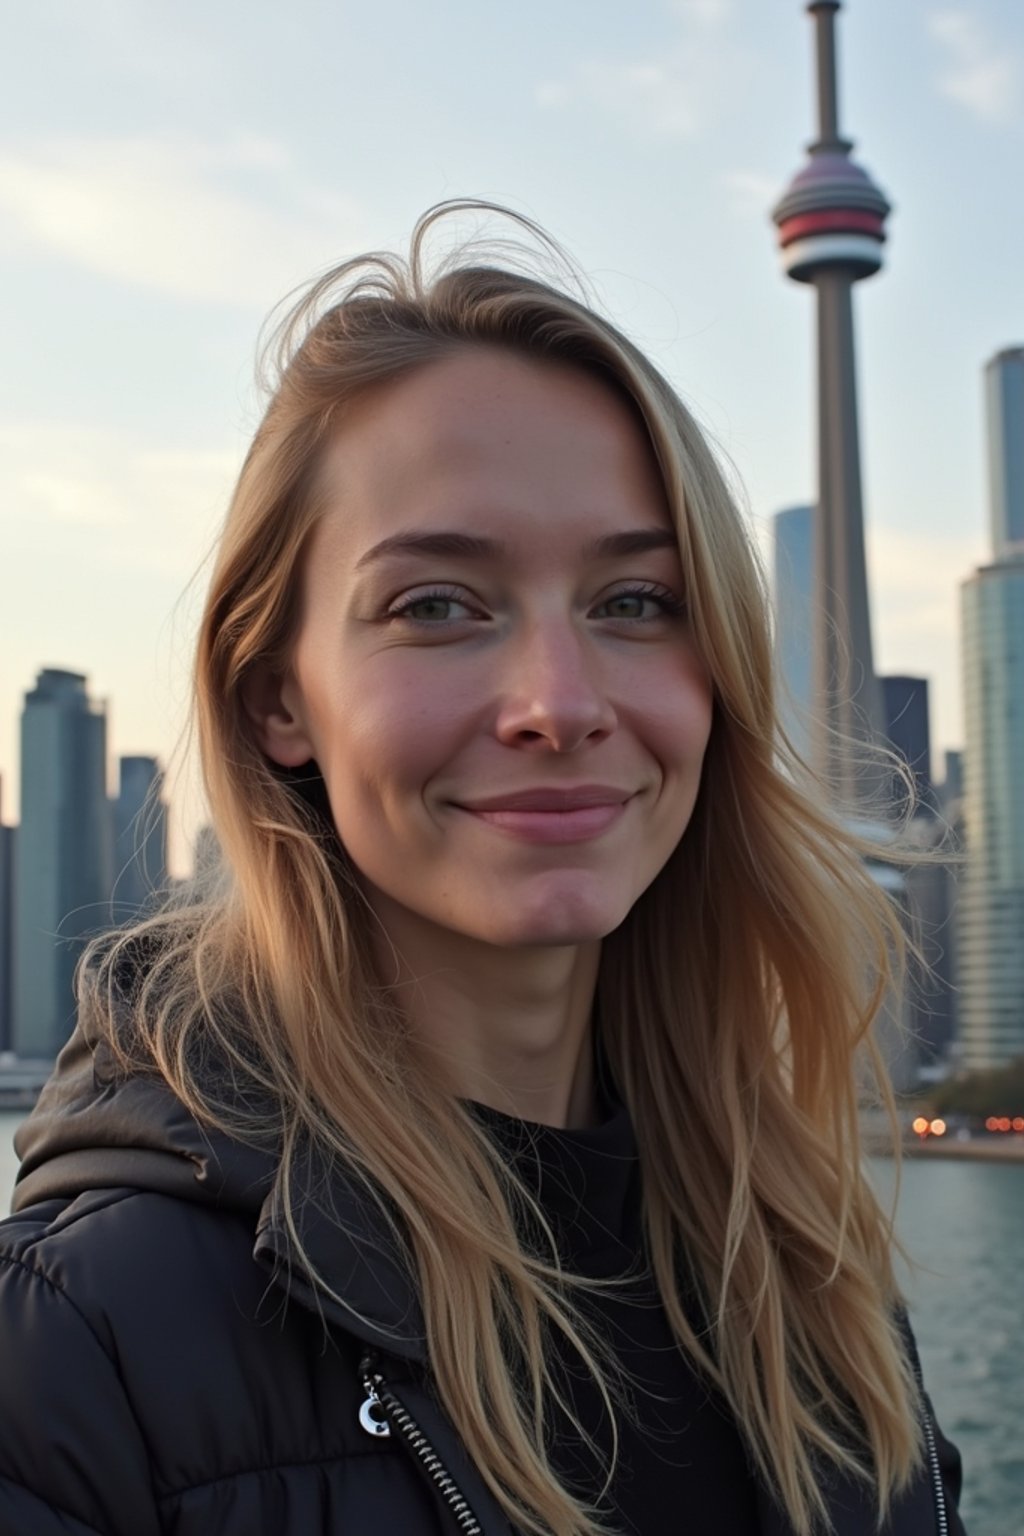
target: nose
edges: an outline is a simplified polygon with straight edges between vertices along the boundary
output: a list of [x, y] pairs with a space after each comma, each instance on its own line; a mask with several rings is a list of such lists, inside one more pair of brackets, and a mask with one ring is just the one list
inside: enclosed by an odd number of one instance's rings
[[570, 623], [554, 620], [536, 624], [507, 657], [495, 734], [506, 745], [569, 753], [587, 743], [595, 743], [608, 737], [617, 726], [617, 715], [602, 679], [599, 659], [588, 648], [586, 640]]

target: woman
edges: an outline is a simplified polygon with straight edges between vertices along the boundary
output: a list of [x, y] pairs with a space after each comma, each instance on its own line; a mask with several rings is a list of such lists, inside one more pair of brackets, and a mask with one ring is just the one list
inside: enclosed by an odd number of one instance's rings
[[650, 361], [579, 300], [501, 266], [455, 262], [434, 281], [423, 275], [423, 242], [437, 211], [419, 224], [409, 265], [380, 255], [347, 264], [316, 287], [285, 329], [282, 374], [240, 476], [219, 549], [197, 650], [196, 707], [204, 773], [225, 870], [219, 887], [100, 945], [83, 972], [80, 1025], [22, 1138], [16, 1214], [1, 1230], [0, 1533], [103, 1532], [104, 1536], [419, 1533], [853, 1533], [957, 1531], [958, 1457], [931, 1424], [890, 1264], [890, 1231], [858, 1167], [856, 1073], [899, 931], [851, 839], [798, 785], [775, 727], [767, 610], [745, 531], [700, 431]]

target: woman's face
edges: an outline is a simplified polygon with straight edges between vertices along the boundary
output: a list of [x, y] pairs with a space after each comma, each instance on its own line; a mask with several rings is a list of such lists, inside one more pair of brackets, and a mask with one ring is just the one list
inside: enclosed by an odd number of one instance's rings
[[312, 536], [304, 566], [301, 620], [291, 668], [259, 730], [263, 750], [286, 767], [315, 759], [324, 777], [337, 830], [387, 931], [397, 940], [413, 926], [440, 943], [442, 930], [498, 947], [573, 944], [599, 939], [618, 926], [676, 848], [693, 810], [713, 714], [709, 677], [691, 638], [676, 542], [650, 446], [629, 409], [608, 386], [568, 366], [538, 364], [501, 349], [467, 348], [365, 396], [349, 411], [324, 464], [327, 508]]

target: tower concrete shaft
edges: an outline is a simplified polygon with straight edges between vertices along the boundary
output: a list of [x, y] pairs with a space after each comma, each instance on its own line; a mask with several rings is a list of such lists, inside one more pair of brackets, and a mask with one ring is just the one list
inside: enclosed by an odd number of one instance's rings
[[852, 283], [879, 270], [889, 203], [863, 170], [850, 159], [851, 144], [839, 132], [834, 20], [840, 0], [812, 0], [807, 7], [815, 21], [819, 138], [809, 146], [809, 162], [796, 176], [773, 211], [786, 275], [816, 287], [818, 342], [818, 475], [813, 678], [814, 755], [819, 769], [844, 805], [865, 805], [878, 783], [877, 775], [858, 760], [857, 743], [871, 745], [884, 739], [883, 711], [873, 661], [865, 554], [852, 305]]

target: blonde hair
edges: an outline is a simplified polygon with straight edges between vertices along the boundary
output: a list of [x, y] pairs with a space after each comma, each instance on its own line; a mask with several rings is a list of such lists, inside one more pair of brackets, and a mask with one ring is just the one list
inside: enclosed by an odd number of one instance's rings
[[[319, 510], [312, 488], [315, 467], [349, 400], [461, 347], [486, 346], [589, 371], [631, 403], [650, 437], [677, 530], [694, 635], [714, 683], [714, 719], [698, 801], [689, 828], [665, 867], [602, 948], [597, 996], [606, 1059], [635, 1124], [643, 1175], [645, 1228], [656, 1280], [681, 1350], [729, 1402], [756, 1468], [801, 1534], [826, 1515], [821, 1478], [831, 1464], [872, 1483], [881, 1513], [920, 1458], [916, 1391], [896, 1319], [891, 1226], [863, 1177], [858, 1136], [858, 1058], [891, 1103], [871, 1031], [901, 946], [899, 919], [865, 867], [865, 848], [809, 788], [776, 726], [767, 600], [748, 536], [711, 449], [671, 387], [629, 341], [577, 297], [502, 263], [455, 256], [432, 278], [424, 274], [425, 238], [448, 204], [419, 221], [408, 263], [380, 253], [345, 263], [315, 284], [281, 329], [278, 384], [241, 470], [217, 554], [198, 643], [194, 703], [209, 808], [224, 857], [224, 885], [142, 925], [154, 940], [127, 1030], [112, 1004], [115, 974], [136, 928], [83, 974], [126, 1070], [156, 1070], [203, 1121], [281, 1149], [276, 1195], [300, 1255], [293, 1174], [302, 1145], [340, 1159], [389, 1212], [418, 1282], [430, 1358], [442, 1402], [475, 1463], [514, 1523], [538, 1536], [591, 1536], [610, 1527], [554, 1477], [545, 1450], [545, 1420], [560, 1389], [545, 1360], [544, 1335], [553, 1326], [568, 1336], [606, 1392], [614, 1370], [576, 1305], [582, 1282], [560, 1270], [557, 1254], [525, 1251], [515, 1217], [529, 1199], [481, 1128], [413, 1057], [401, 1008], [372, 967], [368, 911], [312, 781], [277, 771], [257, 748], [242, 698], [253, 668], [286, 669], [294, 637], [302, 556]], [[680, 1298], [684, 1274], [702, 1315], [693, 1318]]]

